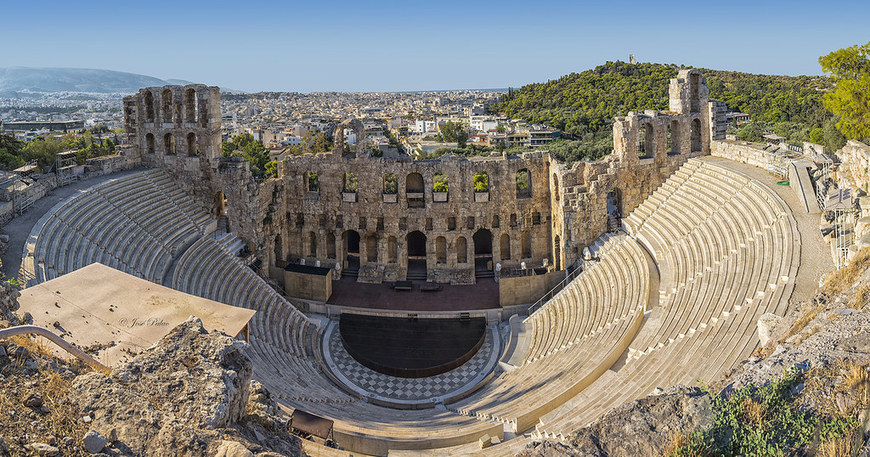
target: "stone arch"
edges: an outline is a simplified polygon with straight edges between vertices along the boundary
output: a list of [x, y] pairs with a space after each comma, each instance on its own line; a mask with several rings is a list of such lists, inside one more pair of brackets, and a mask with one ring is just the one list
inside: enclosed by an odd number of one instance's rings
[[510, 236], [506, 233], [503, 233], [500, 238], [500, 258], [502, 261], [506, 260], [510, 260], [511, 256]]
[[398, 249], [397, 246], [397, 239], [393, 236], [389, 236], [387, 243], [387, 255], [389, 263], [396, 263], [398, 255], [397, 254]]
[[275, 236], [274, 241], [273, 247], [274, 263], [276, 267], [281, 267], [285, 266], [283, 246], [282, 239], [280, 234]]
[[443, 264], [447, 262], [446, 245], [446, 238], [442, 236], [437, 236], [435, 243], [436, 259], [436, 263]]
[[358, 180], [353, 172], [348, 171], [344, 173], [342, 187], [342, 192], [347, 192], [356, 193], [358, 190]]
[[559, 179], [556, 173], [554, 173], [553, 176], [553, 189], [554, 197], [557, 202], [560, 200], [560, 194]]
[[461, 236], [457, 238], [455, 247], [456, 251], [457, 259], [457, 263], [467, 263], [467, 241], [465, 237]]
[[427, 242], [425, 234], [419, 231], [412, 231], [406, 235], [407, 265], [408, 277], [419, 277], [420, 274], [425, 278], [427, 270], [426, 263], [427, 249], [426, 244]]
[[365, 151], [365, 129], [361, 121], [355, 118], [346, 120], [337, 125], [333, 132], [334, 146], [333, 153], [341, 155], [347, 154], [351, 152], [351, 148], [346, 148], [344, 129], [350, 129], [354, 131], [356, 138], [355, 148], [352, 150], [358, 153]]
[[691, 152], [701, 152], [702, 148], [701, 124], [700, 119], [696, 118], [691, 121]]
[[532, 179], [530, 171], [526, 168], [522, 168], [516, 172], [515, 180], [516, 190], [516, 198], [530, 198], [532, 195]]
[[612, 188], [608, 193], [606, 199], [606, 206], [605, 206], [607, 218], [607, 231], [610, 232], [618, 230], [621, 226], [621, 219], [623, 216], [623, 210], [622, 193], [620, 189], [616, 188]]
[[371, 262], [374, 263], [378, 262], [378, 236], [375, 234], [369, 234], [366, 238], [366, 256], [367, 262]]
[[489, 192], [489, 181], [488, 174], [483, 171], [479, 171], [474, 174], [473, 181], [473, 188], [474, 192], [482, 193]]
[[532, 258], [532, 247], [531, 234], [527, 229], [526, 231], [522, 231], [521, 236], [521, 258]]
[[345, 268], [356, 269], [359, 269], [360, 251], [360, 236], [358, 232], [354, 230], [347, 230], [342, 235], [342, 241], [345, 258]]
[[172, 155], [176, 154], [176, 144], [174, 135], [170, 133], [165, 133], [163, 141], [164, 150], [164, 154]]
[[414, 172], [407, 175], [406, 178], [406, 195], [408, 206], [414, 208], [425, 207], [424, 188], [424, 183], [422, 175], [419, 173]]
[[186, 141], [187, 152], [188, 156], [195, 156], [199, 155], [199, 151], [197, 147], [197, 143], [196, 134], [191, 132], [187, 134]]
[[433, 184], [432, 188], [433, 192], [448, 192], [449, 184], [448, 178], [444, 173], [440, 172], [436, 172], [433, 176]]
[[197, 100], [196, 91], [192, 88], [185, 89], [184, 98], [185, 118], [185, 122], [190, 123], [196, 123], [196, 98]]
[[493, 238], [491, 231], [487, 229], [479, 229], [473, 234], [474, 252], [475, 256], [492, 256], [493, 250], [492, 242]]
[[326, 235], [326, 252], [327, 258], [332, 259], [336, 259], [336, 238], [334, 232], [328, 232]]
[[398, 180], [397, 176], [393, 173], [387, 173], [383, 179], [383, 193], [388, 194], [397, 194], [398, 190]]
[[153, 93], [149, 90], [150, 91], [146, 91], [144, 98], [145, 112], [145, 122], [154, 122], [155, 118], [155, 114], [154, 97]]
[[155, 151], [155, 139], [153, 134], [151, 133], [147, 133], [145, 138], [146, 140], [146, 152], [149, 153], [154, 153]]
[[163, 90], [161, 97], [161, 107], [162, 121], [165, 123], [173, 123], [173, 98], [172, 91], [168, 88]]
[[213, 213], [216, 218], [220, 218], [226, 216], [227, 212], [227, 201], [223, 192], [221, 191], [216, 191], [213, 198], [214, 205], [213, 209]]
[[674, 119], [669, 123], [668, 130], [668, 153], [672, 155], [676, 155], [681, 153], [681, 131], [680, 124], [678, 120]]
[[306, 187], [308, 192], [319, 192], [319, 178], [316, 172], [312, 171], [308, 171], [305, 176], [306, 176]]
[[655, 156], [655, 130], [653, 126], [650, 122], [643, 122], [638, 130], [637, 145], [636, 150], [639, 158], [650, 158]]
[[306, 253], [308, 257], [317, 257], [317, 234], [313, 231], [309, 231], [307, 238], [307, 251]]

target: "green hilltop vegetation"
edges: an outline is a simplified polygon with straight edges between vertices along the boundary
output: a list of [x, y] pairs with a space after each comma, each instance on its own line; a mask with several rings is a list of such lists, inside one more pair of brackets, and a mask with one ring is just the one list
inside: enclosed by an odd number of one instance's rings
[[[598, 159], [612, 150], [612, 126], [614, 117], [648, 109], [667, 110], [669, 79], [676, 77], [681, 65], [648, 63], [632, 64], [616, 61], [579, 73], [572, 73], [548, 82], [529, 84], [518, 89], [512, 89], [491, 107], [492, 111], [559, 129], [579, 140], [557, 145], [556, 155], [568, 162], [585, 159]], [[842, 146], [844, 140], [834, 125], [834, 120], [823, 104], [823, 94], [835, 86], [830, 78], [819, 76], [788, 76], [760, 75], [737, 72], [701, 69], [707, 80], [711, 99], [724, 101], [730, 110], [748, 113], [754, 121], [733, 132], [741, 139], [760, 142], [763, 129], [768, 129], [786, 137], [791, 142], [813, 141], [837, 148]]]

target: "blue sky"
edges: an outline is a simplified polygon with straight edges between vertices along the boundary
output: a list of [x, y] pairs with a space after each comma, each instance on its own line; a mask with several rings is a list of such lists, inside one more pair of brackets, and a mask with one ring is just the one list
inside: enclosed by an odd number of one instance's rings
[[552, 79], [571, 72], [585, 70], [609, 60], [626, 60], [631, 52], [641, 61], [684, 64], [691, 66], [773, 74], [820, 74], [817, 57], [836, 49], [870, 41], [870, 1], [813, 2], [797, 0], [786, 3], [757, 1], [615, 1], [575, 2], [463, 1], [268, 1], [264, 0], [191, 2], [154, 0], [70, 1], [1, 1], [0, 66], [34, 66], [100, 68], [213, 84], [241, 90], [335, 91], [390, 91], [461, 88], [499, 88]]

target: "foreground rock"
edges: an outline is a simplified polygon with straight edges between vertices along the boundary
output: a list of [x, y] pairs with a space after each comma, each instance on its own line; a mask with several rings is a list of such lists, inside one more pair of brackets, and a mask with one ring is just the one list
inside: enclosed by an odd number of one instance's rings
[[[258, 391], [255, 401], [249, 402], [252, 372], [251, 362], [244, 353], [246, 344], [217, 333], [207, 333], [198, 319], [192, 318], [171, 331], [161, 342], [108, 374], [94, 372], [75, 378], [71, 395], [80, 406], [82, 414], [91, 419], [89, 427], [102, 436], [117, 438], [110, 448], [122, 455], [164, 455], [209, 456], [228, 451], [227, 438], [233, 440], [232, 455], [243, 455], [275, 452], [285, 455], [300, 455], [299, 441], [287, 433], [285, 420], [271, 415], [278, 412], [270, 398]], [[247, 420], [248, 415], [258, 420]]]
[[660, 394], [634, 401], [612, 410], [603, 417], [589, 426], [575, 431], [566, 443], [545, 442], [536, 444], [520, 453], [522, 457], [538, 456], [543, 457], [569, 456], [586, 457], [615, 457], [652, 456], [663, 455], [672, 444], [674, 435], [680, 433], [691, 433], [709, 426], [712, 422], [711, 403], [710, 396], [699, 389], [682, 386], [676, 386]]

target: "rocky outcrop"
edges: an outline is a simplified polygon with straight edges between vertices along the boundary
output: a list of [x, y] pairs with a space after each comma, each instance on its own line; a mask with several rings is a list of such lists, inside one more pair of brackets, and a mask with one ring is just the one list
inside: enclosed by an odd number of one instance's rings
[[589, 426], [573, 432], [567, 444], [550, 442], [538, 443], [518, 454], [523, 457], [575, 456], [580, 457], [626, 457], [663, 455], [672, 444], [674, 436], [700, 430], [709, 426], [712, 421], [711, 400], [708, 394], [699, 389], [682, 386], [676, 386], [658, 394], [628, 403], [616, 408]]
[[263, 389], [254, 383], [255, 400], [251, 398], [252, 364], [245, 354], [246, 344], [222, 334], [206, 332], [198, 318], [192, 318], [174, 329], [156, 345], [108, 374], [94, 372], [80, 376], [74, 381], [71, 395], [80, 406], [82, 414], [90, 418], [90, 427], [102, 436], [114, 437], [111, 447], [121, 455], [252, 455], [256, 452], [278, 452], [284, 455], [299, 455], [299, 442], [287, 433], [286, 420], [276, 416], [277, 408]]
[[8, 327], [14, 320], [13, 312], [17, 311], [19, 307], [17, 300], [21, 293], [16, 288], [6, 281], [0, 281], [0, 328]]

